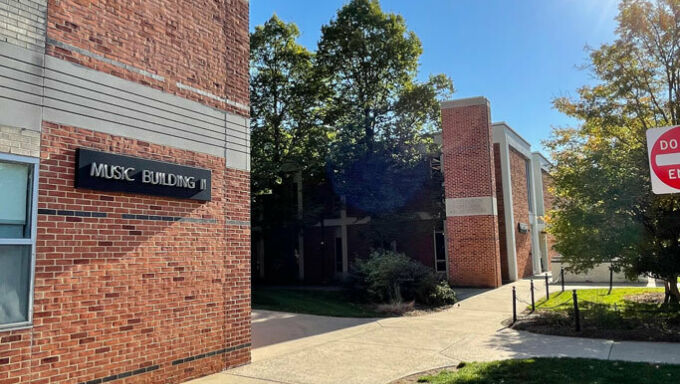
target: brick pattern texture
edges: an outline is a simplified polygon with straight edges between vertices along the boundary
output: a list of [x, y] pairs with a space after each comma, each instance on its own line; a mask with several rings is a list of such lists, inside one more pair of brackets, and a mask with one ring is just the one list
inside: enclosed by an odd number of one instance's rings
[[528, 177], [526, 164], [527, 159], [519, 152], [510, 146], [509, 156], [510, 160], [511, 183], [513, 204], [513, 211], [514, 219], [513, 226], [515, 233], [515, 242], [517, 262], [517, 272], [519, 280], [533, 275], [531, 244], [531, 232], [521, 233], [518, 228], [519, 222], [529, 226], [530, 222], [529, 215], [529, 208], [527, 182]]
[[0, 41], [4, 41], [14, 45], [40, 52], [44, 52], [45, 42], [45, 17], [47, 6], [47, 0], [4, 0], [0, 2]]
[[[116, 379], [115, 383], [176, 383], [250, 362], [250, 227], [237, 224], [249, 221], [249, 173], [225, 168], [223, 158], [152, 144], [134, 139], [112, 136], [88, 130], [43, 122], [39, 185], [39, 205], [33, 328], [0, 333], [0, 383], [79, 383], [146, 368], [149, 372]], [[84, 147], [212, 170], [212, 202], [200, 202], [159, 197], [74, 189], [75, 149]], [[161, 215], [202, 220], [170, 222], [150, 219], [125, 219], [122, 215]], [[90, 212], [80, 216], [71, 212]]]
[[[544, 201], [544, 206], [545, 214], [549, 215], [551, 210], [554, 208], [554, 196], [552, 191], [553, 185], [553, 180], [551, 175], [547, 171], [542, 171], [542, 181]], [[559, 257], [559, 253], [553, 248], [554, 240], [554, 236], [548, 233], [547, 236], [548, 260], [548, 264], [550, 264], [552, 260]]]
[[[443, 139], [443, 156], [445, 197], [450, 198], [476, 197], [489, 196], [496, 197], [493, 148], [491, 144], [492, 135], [488, 104], [448, 108], [442, 109]], [[455, 286], [466, 286], [496, 287], [501, 285], [498, 228], [497, 217], [492, 215], [476, 216], [447, 217], [446, 222], [447, 243], [449, 262], [449, 279]]]
[[[527, 183], [526, 158], [518, 151], [510, 147], [509, 151], [510, 163], [512, 198], [514, 221], [512, 225], [515, 232], [515, 245], [516, 249], [518, 278], [525, 278], [533, 275], [531, 243], [531, 232], [521, 233], [518, 228], [519, 223], [530, 225]], [[508, 266], [508, 259], [506, 229], [503, 192], [499, 192], [498, 197], [498, 215], [502, 279], [506, 282], [510, 281]], [[500, 144], [494, 143], [496, 184], [498, 191], [503, 191], [501, 171]]]
[[40, 132], [30, 130], [21, 128], [17, 128], [4, 126], [0, 126], [0, 153], [5, 153], [40, 158]]
[[[247, 115], [247, 111], [211, 97], [180, 88], [178, 82], [216, 96], [247, 106], [249, 98], [248, 74], [249, 48], [249, 6], [247, 0], [129, 0], [109, 2], [94, 0], [60, 0], [49, 2], [47, 21], [47, 54], [101, 71], [242, 115]], [[164, 77], [162, 81], [105, 62], [50, 43], [50, 39], [83, 49], [97, 55]]]
[[503, 191], [501, 157], [500, 148], [500, 144], [494, 142], [493, 146], [494, 150], [494, 158], [495, 176], [497, 195], [498, 228], [499, 232], [499, 246], [500, 254], [501, 274], [503, 282], [510, 282], [508, 267], [507, 239], [505, 221], [505, 207], [504, 203], [505, 199]]

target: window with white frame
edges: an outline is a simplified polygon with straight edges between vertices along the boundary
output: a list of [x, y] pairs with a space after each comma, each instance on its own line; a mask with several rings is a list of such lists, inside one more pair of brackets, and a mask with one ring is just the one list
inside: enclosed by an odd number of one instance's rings
[[0, 329], [25, 326], [31, 323], [32, 318], [34, 252], [35, 246], [36, 228], [35, 224], [36, 218], [37, 184], [36, 179], [37, 173], [38, 159], [4, 154], [0, 154]]

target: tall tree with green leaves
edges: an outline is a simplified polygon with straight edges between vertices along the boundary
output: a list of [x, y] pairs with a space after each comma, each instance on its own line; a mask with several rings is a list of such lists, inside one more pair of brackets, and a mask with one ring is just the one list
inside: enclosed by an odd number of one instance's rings
[[[325, 179], [324, 163], [327, 157], [330, 134], [321, 121], [325, 88], [313, 68], [314, 54], [296, 42], [300, 32], [295, 24], [283, 22], [275, 14], [263, 25], [256, 27], [250, 38], [251, 157], [252, 161], [251, 181], [253, 226], [258, 230], [253, 235], [264, 240], [264, 248], [267, 254], [267, 268], [273, 272], [270, 276], [296, 277], [297, 265], [294, 251], [298, 246], [298, 237], [303, 225], [298, 209], [297, 185], [302, 182], [313, 183]], [[314, 208], [307, 204], [303, 204], [306, 213], [313, 212]]]
[[553, 173], [557, 209], [550, 216], [551, 230], [556, 238], [555, 247], [577, 272], [586, 270], [601, 262], [613, 260], [613, 266], [630, 276], [647, 275], [666, 281], [667, 300], [680, 301], [677, 279], [680, 274], [680, 195], [654, 195], [651, 190], [645, 131], [653, 127], [676, 125], [680, 120], [680, 6], [679, 0], [623, 0], [619, 6], [617, 38], [613, 43], [603, 45], [590, 53], [592, 72], [599, 81], [596, 85], [581, 88], [576, 99], [558, 98], [554, 103], [557, 109], [584, 122], [579, 128], [555, 129], [548, 144], [555, 162]]
[[404, 20], [400, 15], [383, 12], [377, 0], [352, 0], [340, 9], [335, 18], [323, 26], [316, 57], [316, 69], [329, 88], [325, 121], [337, 130], [337, 137], [332, 146], [328, 166], [330, 177], [338, 194], [346, 197], [347, 203], [369, 212], [373, 215], [394, 213], [421, 187], [427, 174], [416, 170], [432, 142], [428, 133], [438, 130], [440, 122], [439, 99], [448, 97], [453, 91], [452, 81], [444, 75], [431, 76], [428, 81], [420, 82], [416, 79], [422, 47], [419, 38], [408, 29]]
[[340, 9], [334, 19], [322, 27], [322, 34], [317, 53], [317, 67], [327, 80], [332, 91], [327, 119], [340, 131], [341, 141], [352, 143], [353, 153], [371, 151], [379, 145], [390, 148], [393, 152], [402, 151], [406, 154], [424, 139], [420, 133], [437, 125], [439, 120], [439, 107], [436, 97], [453, 91], [451, 80], [444, 75], [432, 76], [429, 81], [423, 83], [415, 81], [422, 48], [421, 43], [413, 31], [409, 31], [403, 18], [399, 15], [382, 12], [378, 0], [352, 0]]
[[283, 22], [275, 15], [263, 25], [256, 27], [250, 38], [250, 79], [252, 184], [254, 196], [270, 193], [289, 173], [299, 170], [306, 174], [315, 173], [322, 166], [327, 153], [329, 132], [320, 121], [323, 94], [325, 87], [313, 71], [313, 53], [297, 43], [299, 31], [295, 24]]

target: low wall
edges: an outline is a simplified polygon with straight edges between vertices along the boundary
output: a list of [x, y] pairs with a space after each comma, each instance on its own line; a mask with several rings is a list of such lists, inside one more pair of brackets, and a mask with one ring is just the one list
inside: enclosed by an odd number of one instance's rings
[[[560, 271], [563, 266], [565, 268], [564, 277], [566, 283], [608, 283], [610, 278], [610, 270], [609, 270], [611, 263], [608, 262], [599, 264], [592, 269], [586, 272], [577, 274], [565, 271], [569, 264], [563, 263], [560, 259], [552, 260], [551, 269], [553, 277], [553, 281], [558, 282], [560, 281]], [[627, 279], [623, 273], [614, 273], [613, 280], [614, 283], [619, 283], [640, 282], [640, 278], [633, 280]]]

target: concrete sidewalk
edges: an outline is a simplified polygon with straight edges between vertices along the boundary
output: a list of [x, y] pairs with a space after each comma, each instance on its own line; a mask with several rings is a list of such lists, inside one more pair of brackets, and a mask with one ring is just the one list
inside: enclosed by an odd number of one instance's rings
[[352, 318], [330, 317], [260, 310], [253, 310], [252, 317], [252, 348], [256, 349], [288, 341], [301, 339], [312, 336], [341, 330], [373, 322], [379, 319], [363, 318]]
[[[192, 384], [271, 383], [308, 384], [365, 384], [388, 383], [399, 378], [426, 370], [455, 365], [462, 361], [486, 361], [515, 358], [539, 357], [576, 357], [680, 364], [680, 343], [617, 342], [602, 340], [540, 335], [516, 331], [502, 327], [501, 322], [512, 316], [511, 288], [516, 285], [520, 300], [529, 301], [529, 281], [522, 281], [469, 297], [450, 310], [417, 317], [405, 317], [380, 319], [357, 325], [348, 322], [349, 327], [253, 349], [252, 364], [193, 381]], [[327, 319], [330, 329], [337, 328], [338, 320], [304, 315], [305, 327], [313, 327], [315, 321], [321, 324]], [[539, 297], [545, 290], [545, 285], [539, 282], [536, 286]], [[286, 332], [279, 327], [273, 327], [271, 332]], [[570, 286], [569, 289], [590, 288], [594, 286], [581, 287]], [[277, 338], [262, 335], [260, 340]], [[551, 292], [561, 289], [551, 285]], [[268, 332], [264, 326], [258, 332]]]

